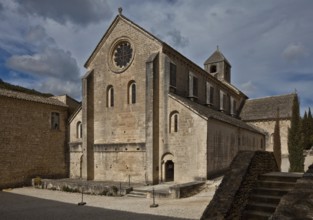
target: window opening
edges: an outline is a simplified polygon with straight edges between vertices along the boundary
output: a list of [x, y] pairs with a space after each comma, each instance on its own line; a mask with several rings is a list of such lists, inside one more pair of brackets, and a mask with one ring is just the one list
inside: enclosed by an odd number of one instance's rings
[[60, 128], [59, 129], [60, 124], [59, 126], [60, 120], [60, 116], [58, 112], [52, 112], [51, 115], [51, 129], [55, 130], [59, 130]]
[[170, 86], [175, 87], [176, 87], [176, 65], [172, 63], [170, 63]]
[[113, 107], [114, 105], [114, 91], [113, 86], [109, 86], [108, 88], [107, 95], [107, 107]]

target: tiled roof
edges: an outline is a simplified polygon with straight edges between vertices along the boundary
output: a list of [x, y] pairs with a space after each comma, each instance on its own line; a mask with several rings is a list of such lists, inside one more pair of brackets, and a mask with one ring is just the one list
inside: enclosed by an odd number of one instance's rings
[[23, 100], [35, 102], [46, 104], [54, 105], [59, 106], [68, 107], [67, 105], [58, 100], [51, 97], [45, 97], [36, 95], [28, 94], [21, 92], [14, 91], [1, 88], [0, 89], [0, 96], [3, 96], [11, 98]]
[[291, 118], [293, 101], [296, 95], [297, 94], [288, 94], [286, 95], [274, 96], [256, 99], [246, 100], [246, 102], [241, 112], [240, 117], [245, 121], [264, 120], [268, 120], [268, 119], [272, 120], [276, 118], [277, 112], [277, 108], [279, 108], [279, 114], [280, 118]]
[[172, 93], [168, 95], [173, 98], [175, 100], [188, 107], [199, 114], [205, 117], [206, 118], [212, 118], [216, 120], [230, 124], [234, 126], [246, 129], [254, 132], [261, 133], [260, 131], [251, 126], [239, 119], [233, 117], [226, 114], [213, 109], [200, 104], [192, 101], [186, 98], [185, 98]]

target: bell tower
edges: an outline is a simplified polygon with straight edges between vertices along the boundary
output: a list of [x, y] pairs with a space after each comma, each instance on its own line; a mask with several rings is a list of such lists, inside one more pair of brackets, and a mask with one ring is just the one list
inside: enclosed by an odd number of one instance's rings
[[215, 52], [204, 62], [204, 69], [210, 74], [222, 81], [223, 80], [228, 82], [229, 84], [231, 81], [231, 66], [227, 59], [224, 56], [220, 51], [218, 45], [217, 48]]

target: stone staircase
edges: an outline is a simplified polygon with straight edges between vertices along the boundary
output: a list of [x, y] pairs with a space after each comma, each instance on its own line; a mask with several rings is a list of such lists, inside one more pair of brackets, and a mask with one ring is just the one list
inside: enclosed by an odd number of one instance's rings
[[258, 181], [255, 187], [252, 191], [249, 197], [248, 202], [243, 215], [242, 219], [246, 220], [247, 219], [259, 220], [268, 219], [275, 212], [276, 208], [279, 203], [282, 196], [288, 193], [292, 189], [293, 189], [297, 179], [301, 178], [303, 174], [301, 173], [293, 173], [275, 172], [264, 174], [259, 176]]
[[135, 190], [131, 191], [128, 195], [127, 193], [127, 197], [143, 198], [147, 198], [148, 196], [148, 192], [145, 190], [133, 189]]

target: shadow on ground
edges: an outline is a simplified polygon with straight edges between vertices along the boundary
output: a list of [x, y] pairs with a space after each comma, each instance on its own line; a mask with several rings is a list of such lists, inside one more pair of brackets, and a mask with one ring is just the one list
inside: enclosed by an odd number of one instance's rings
[[53, 219], [63, 220], [68, 219], [96, 219], [117, 220], [115, 219], [124, 220], [132, 219], [145, 220], [178, 220], [182, 218], [176, 218], [163, 216], [159, 216], [146, 214], [140, 214], [122, 211], [112, 210], [108, 209], [85, 206], [80, 206], [73, 204], [64, 203], [50, 200], [41, 199], [33, 197], [25, 196], [4, 192], [0, 192], [0, 218], [4, 220], [8, 219], [12, 220], [21, 219], [30, 219], [34, 220], [39, 219], [46, 219], [44, 220]]

